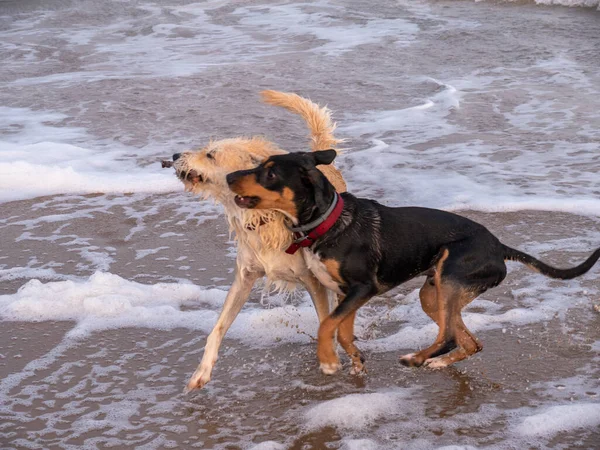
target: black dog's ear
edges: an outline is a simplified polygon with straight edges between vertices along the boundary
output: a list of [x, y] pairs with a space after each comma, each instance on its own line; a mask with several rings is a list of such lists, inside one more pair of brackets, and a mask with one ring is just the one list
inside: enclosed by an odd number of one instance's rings
[[305, 177], [311, 185], [314, 194], [315, 204], [319, 206], [323, 206], [325, 202], [324, 193], [326, 186], [325, 177], [315, 166], [307, 171]]
[[329, 150], [306, 152], [302, 153], [305, 162], [315, 166], [320, 165], [326, 165], [331, 164], [337, 155], [337, 151], [330, 149]]
[[331, 164], [337, 155], [336, 151], [332, 149], [327, 150], [319, 151], [312, 152], [313, 158], [316, 165], [327, 165]]

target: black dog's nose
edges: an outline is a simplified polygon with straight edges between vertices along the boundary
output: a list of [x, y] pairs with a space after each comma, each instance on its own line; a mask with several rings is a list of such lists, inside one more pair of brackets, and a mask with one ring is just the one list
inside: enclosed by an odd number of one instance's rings
[[256, 173], [256, 172], [258, 168], [246, 170], [241, 170], [234, 172], [230, 173], [226, 176], [226, 180], [229, 186], [230, 186], [243, 177], [251, 174]]
[[235, 172], [231, 173], [230, 173], [226, 176], [226, 180], [228, 184], [229, 185], [233, 184], [237, 178], [237, 173]]
[[172, 157], [173, 161], [175, 161], [181, 157], [181, 153], [174, 153]]

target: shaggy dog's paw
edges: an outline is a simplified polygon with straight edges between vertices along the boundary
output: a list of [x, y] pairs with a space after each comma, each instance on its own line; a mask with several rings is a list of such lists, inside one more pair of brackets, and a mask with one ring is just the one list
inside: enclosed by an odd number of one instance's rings
[[190, 379], [186, 387], [186, 392], [190, 392], [196, 389], [200, 389], [204, 387], [210, 380], [212, 368], [205, 368], [199, 367], [194, 373]]

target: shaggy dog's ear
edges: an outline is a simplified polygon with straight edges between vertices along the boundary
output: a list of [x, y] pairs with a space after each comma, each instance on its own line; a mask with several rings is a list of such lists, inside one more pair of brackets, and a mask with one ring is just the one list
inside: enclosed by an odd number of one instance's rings
[[252, 156], [250, 156], [251, 163], [255, 165], [256, 166], [258, 166], [263, 163], [264, 160], [262, 160], [256, 157]]

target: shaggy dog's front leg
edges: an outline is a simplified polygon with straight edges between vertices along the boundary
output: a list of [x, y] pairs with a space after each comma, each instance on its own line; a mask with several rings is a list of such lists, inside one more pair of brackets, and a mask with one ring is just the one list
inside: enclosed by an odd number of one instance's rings
[[333, 301], [330, 302], [330, 294], [326, 287], [321, 284], [311, 272], [310, 272], [300, 278], [302, 283], [308, 292], [314, 305], [320, 323], [328, 317], [331, 311], [336, 305], [332, 305]]
[[187, 391], [201, 388], [210, 381], [212, 370], [217, 359], [220, 346], [224, 336], [243, 306], [246, 302], [253, 286], [258, 278], [265, 274], [254, 272], [250, 272], [245, 269], [240, 269], [238, 265], [233, 284], [226, 297], [222, 311], [214, 328], [208, 336], [204, 354], [200, 364], [190, 379], [187, 386]]

